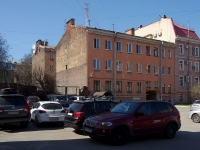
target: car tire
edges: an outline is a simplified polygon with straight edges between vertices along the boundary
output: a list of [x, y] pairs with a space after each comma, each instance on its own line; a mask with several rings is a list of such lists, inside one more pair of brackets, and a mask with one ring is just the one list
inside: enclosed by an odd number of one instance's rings
[[21, 122], [20, 125], [22, 128], [27, 128], [29, 124], [29, 122]]
[[121, 127], [116, 128], [112, 133], [111, 136], [111, 140], [112, 144], [117, 145], [117, 146], [124, 145], [127, 141], [129, 137], [129, 133], [128, 132], [125, 128]]
[[35, 121], [34, 122], [36, 127], [40, 127], [41, 123], [40, 124], [37, 118], [38, 117], [35, 117]]
[[200, 116], [198, 114], [194, 114], [192, 117], [193, 122], [198, 123], [200, 122]]
[[164, 134], [165, 138], [169, 139], [173, 139], [175, 137], [177, 129], [176, 125], [174, 123], [170, 123], [167, 127]]

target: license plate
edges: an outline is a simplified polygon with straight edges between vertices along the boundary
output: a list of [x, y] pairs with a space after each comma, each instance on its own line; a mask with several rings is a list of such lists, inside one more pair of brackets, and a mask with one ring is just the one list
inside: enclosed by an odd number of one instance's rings
[[92, 129], [86, 128], [83, 129], [87, 132], [88, 132], [92, 133]]
[[57, 117], [52, 117], [48, 119], [51, 121], [58, 121], [60, 119]]
[[68, 113], [67, 115], [72, 116], [73, 114], [72, 113]]
[[19, 114], [19, 112], [8, 112], [8, 114]]

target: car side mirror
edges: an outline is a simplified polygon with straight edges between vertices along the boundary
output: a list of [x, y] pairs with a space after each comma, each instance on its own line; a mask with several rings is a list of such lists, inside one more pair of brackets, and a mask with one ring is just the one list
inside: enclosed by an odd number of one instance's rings
[[144, 116], [145, 115], [144, 112], [140, 112], [140, 111], [136, 113], [136, 116]]

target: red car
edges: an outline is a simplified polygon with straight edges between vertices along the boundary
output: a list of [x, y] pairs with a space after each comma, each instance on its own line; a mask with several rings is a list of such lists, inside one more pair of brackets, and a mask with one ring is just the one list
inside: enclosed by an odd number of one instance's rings
[[139, 102], [124, 102], [119, 104], [115, 107], [109, 112], [92, 116], [86, 119], [83, 125], [83, 129], [84, 133], [94, 139], [102, 138], [110, 140], [114, 145], [121, 145], [125, 144], [130, 137], [135, 136], [150, 134], [155, 134], [159, 133], [164, 135], [166, 138], [173, 139], [175, 136], [177, 131], [180, 129], [181, 125], [180, 114], [178, 110], [172, 104], [168, 102], [156, 101], [141, 101]]

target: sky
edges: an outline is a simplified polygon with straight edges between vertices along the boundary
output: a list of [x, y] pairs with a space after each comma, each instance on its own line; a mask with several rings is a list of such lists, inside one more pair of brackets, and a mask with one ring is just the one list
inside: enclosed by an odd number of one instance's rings
[[12, 60], [17, 61], [23, 58], [25, 54], [31, 53], [32, 45], [36, 43], [37, 40], [47, 40], [50, 46], [56, 46], [66, 29], [66, 22], [72, 18], [75, 18], [75, 25], [80, 26], [86, 26], [86, 4], [88, 4], [88, 18], [90, 21], [90, 27], [95, 27], [100, 29], [111, 30], [124, 33], [126, 29], [136, 28], [140, 25], [144, 26], [159, 20], [161, 16], [165, 15], [169, 18], [172, 18], [174, 22], [185, 27], [189, 27], [196, 32], [200, 38], [200, 1], [198, 0], [147, 0], [71, 0], [0, 0], [0, 34], [7, 42], [9, 46], [9, 53]]

